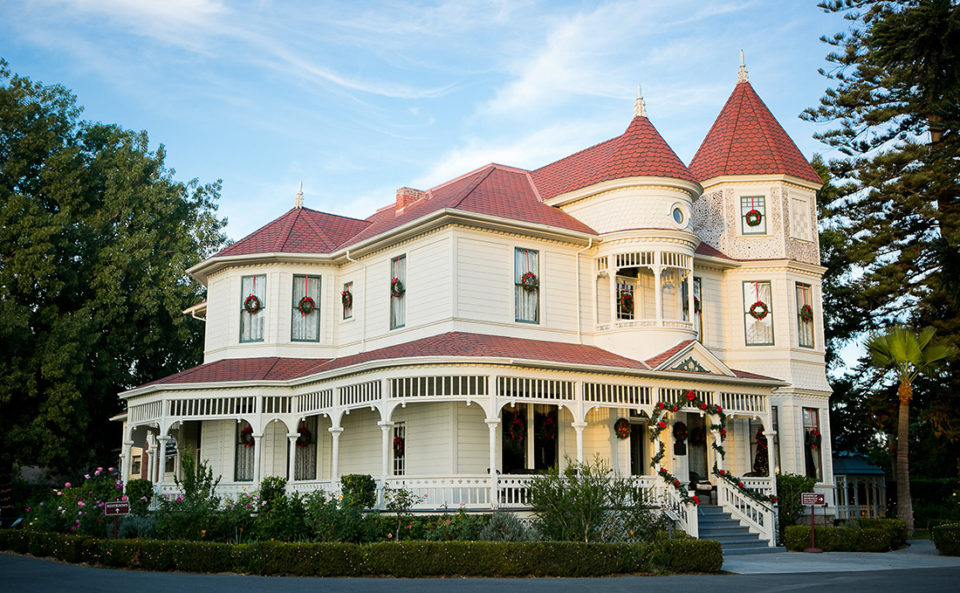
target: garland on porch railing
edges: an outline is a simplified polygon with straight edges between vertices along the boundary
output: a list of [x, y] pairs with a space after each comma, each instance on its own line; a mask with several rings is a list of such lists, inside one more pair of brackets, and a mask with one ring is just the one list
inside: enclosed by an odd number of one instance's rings
[[[707, 403], [699, 398], [694, 390], [689, 390], [676, 402], [658, 401], [651, 415], [650, 430], [650, 440], [660, 444], [658, 453], [652, 457], [650, 466], [655, 468], [665, 455], [665, 448], [660, 440], [660, 434], [669, 426], [665, 420], [668, 414], [677, 412], [682, 408], [694, 408], [718, 418], [720, 423], [711, 422], [710, 429], [719, 433], [721, 444], [725, 439], [727, 434], [726, 425], [727, 417], [720, 405]], [[776, 496], [768, 496], [754, 489], [746, 488], [739, 478], [720, 468], [714, 462], [713, 473], [737, 487], [742, 494], [759, 502], [776, 502]], [[687, 485], [671, 474], [664, 468], [660, 468], [657, 474], [676, 489], [681, 500], [686, 503], [699, 504], [699, 498], [695, 496], [691, 497], [688, 492]], [[722, 459], [726, 455], [722, 445], [718, 445], [715, 438], [712, 447]]]

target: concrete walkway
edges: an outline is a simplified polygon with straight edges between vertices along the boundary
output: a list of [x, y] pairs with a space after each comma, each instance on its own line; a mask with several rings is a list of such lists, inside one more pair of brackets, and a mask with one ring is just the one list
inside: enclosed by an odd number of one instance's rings
[[939, 556], [931, 540], [909, 540], [909, 547], [896, 551], [884, 553], [838, 552], [827, 552], [820, 554], [812, 554], [796, 552], [731, 556], [724, 559], [722, 570], [737, 574], [777, 574], [870, 571], [927, 568], [960, 567], [960, 557]]

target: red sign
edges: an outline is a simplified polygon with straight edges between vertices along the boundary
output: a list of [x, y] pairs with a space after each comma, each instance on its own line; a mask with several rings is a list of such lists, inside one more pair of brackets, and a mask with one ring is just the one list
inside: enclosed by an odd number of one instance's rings
[[801, 504], [805, 506], [821, 506], [826, 504], [825, 499], [825, 495], [813, 492], [807, 492], [805, 493], [801, 493]]
[[130, 506], [129, 501], [116, 501], [114, 502], [105, 502], [103, 508], [105, 516], [120, 516], [129, 514], [130, 510]]

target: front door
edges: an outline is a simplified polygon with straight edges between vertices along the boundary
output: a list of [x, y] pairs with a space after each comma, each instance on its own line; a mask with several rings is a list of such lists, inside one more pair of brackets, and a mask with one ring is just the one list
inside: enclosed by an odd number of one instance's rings
[[700, 481], [706, 482], [709, 481], [709, 473], [707, 467], [707, 438], [705, 418], [697, 414], [687, 414], [688, 438], [688, 465], [691, 482], [696, 478]]

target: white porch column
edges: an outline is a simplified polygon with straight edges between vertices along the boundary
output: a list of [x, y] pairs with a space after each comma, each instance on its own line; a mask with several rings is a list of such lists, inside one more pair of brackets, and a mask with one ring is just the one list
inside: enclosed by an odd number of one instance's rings
[[[707, 450], [712, 451], [715, 463], [718, 470], [724, 469], [724, 456], [720, 455], [712, 446]], [[712, 442], [725, 449], [721, 435], [720, 430], [710, 430], [709, 433]], [[727, 417], [729, 421], [733, 420], [732, 415]]]
[[157, 437], [158, 444], [155, 457], [156, 457], [157, 478], [156, 483], [156, 489], [159, 489], [163, 487], [165, 478], [165, 463], [166, 447], [167, 443], [171, 438], [167, 435]]
[[252, 436], [254, 443], [253, 445], [254, 449], [254, 455], [253, 480], [254, 488], [259, 488], [261, 480], [260, 474], [261, 468], [261, 449], [263, 433], [253, 433]]
[[390, 422], [381, 421], [377, 423], [381, 427], [382, 437], [381, 462], [381, 473], [384, 489], [386, 486], [386, 479], [390, 474], [390, 469], [389, 465], [390, 457], [390, 430], [394, 423]]
[[339, 471], [339, 440], [344, 429], [341, 427], [332, 427], [328, 429], [332, 436], [331, 467], [331, 484], [335, 492], [340, 479]]
[[120, 473], [124, 488], [124, 492], [126, 492], [126, 484], [130, 481], [131, 463], [131, 449], [134, 442], [131, 440], [124, 440], [122, 444], [122, 468]]
[[[658, 265], [653, 267], [654, 276], [655, 298], [655, 310], [656, 326], [663, 326], [662, 290], [661, 282], [662, 274], [662, 267]], [[660, 260], [662, 254], [658, 252], [657, 256]]]
[[296, 442], [300, 436], [298, 432], [287, 433], [289, 445], [288, 472], [288, 484], [292, 484], [295, 480], [295, 470], [296, 448]]
[[610, 260], [611, 264], [608, 266], [608, 270], [610, 287], [610, 329], [614, 328], [618, 318], [618, 302], [617, 279], [617, 274], [619, 270], [613, 263], [616, 259], [616, 255], [611, 255]]
[[576, 459], [578, 464], [583, 464], [584, 460], [583, 449], [583, 431], [587, 424], [585, 421], [574, 421], [572, 424], [576, 434]]
[[500, 425], [500, 418], [486, 418], [485, 421], [488, 427], [489, 437], [489, 461], [490, 487], [490, 502], [491, 508], [496, 508], [498, 501], [497, 490], [498, 492], [497, 465], [497, 436]]

